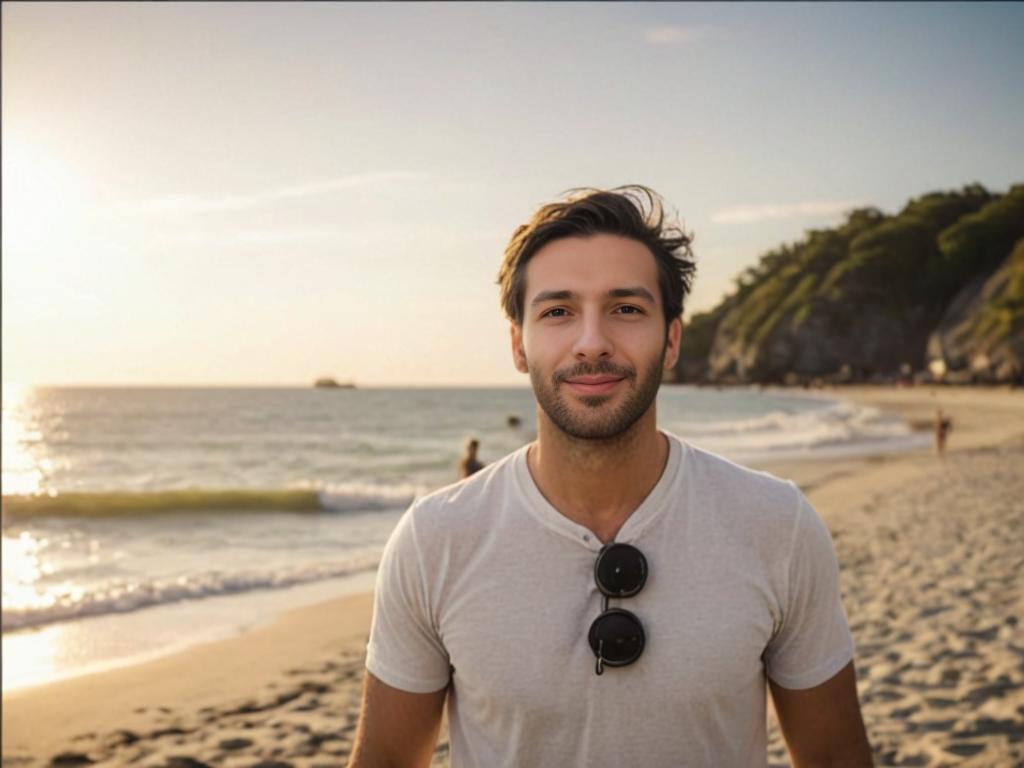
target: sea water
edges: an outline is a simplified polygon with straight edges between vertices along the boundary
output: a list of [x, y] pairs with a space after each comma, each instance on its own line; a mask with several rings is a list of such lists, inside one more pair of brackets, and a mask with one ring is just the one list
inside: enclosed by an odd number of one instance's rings
[[[535, 405], [530, 389], [40, 388], [3, 394], [3, 592], [4, 688], [17, 687], [155, 655], [244, 630], [287, 608], [370, 587], [383, 545], [403, 511], [415, 498], [456, 480], [456, 464], [466, 438], [477, 437], [483, 462], [494, 461], [532, 439]], [[870, 409], [827, 398], [750, 389], [663, 387], [658, 399], [659, 424], [696, 444], [742, 463], [906, 448], [920, 441], [905, 425]]]

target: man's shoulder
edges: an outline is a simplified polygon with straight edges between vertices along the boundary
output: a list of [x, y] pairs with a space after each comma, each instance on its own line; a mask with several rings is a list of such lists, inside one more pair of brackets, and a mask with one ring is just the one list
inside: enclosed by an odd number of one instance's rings
[[484, 467], [469, 477], [438, 489], [417, 499], [409, 511], [420, 523], [433, 527], [451, 524], [462, 527], [474, 519], [482, 516], [500, 500], [508, 496], [515, 481], [515, 465], [520, 449]]
[[700, 496], [715, 502], [715, 506], [725, 506], [748, 512], [760, 510], [770, 513], [792, 514], [795, 510], [801, 493], [792, 481], [780, 478], [768, 472], [741, 465], [727, 458], [696, 446], [674, 435], [669, 436], [673, 439], [678, 440], [683, 448], [682, 472], [684, 485]]
[[755, 469], [738, 463], [721, 455], [695, 445], [671, 433], [667, 433], [671, 439], [677, 440], [684, 448], [684, 469], [708, 480], [744, 486], [756, 486], [766, 490], [774, 489], [779, 492], [792, 494], [794, 486], [792, 482], [778, 477], [766, 471]]
[[802, 515], [802, 493], [793, 483], [768, 473], [740, 465], [724, 457], [689, 444], [685, 444], [680, 492], [694, 535], [707, 536], [709, 551], [715, 557], [742, 552], [751, 567], [758, 562], [769, 572], [785, 557]]

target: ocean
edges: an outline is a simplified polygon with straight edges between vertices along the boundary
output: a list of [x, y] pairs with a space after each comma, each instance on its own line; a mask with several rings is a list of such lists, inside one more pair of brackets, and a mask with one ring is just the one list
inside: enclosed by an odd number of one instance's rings
[[[534, 400], [527, 389], [72, 388], [4, 389], [2, 437], [3, 687], [9, 689], [140, 660], [256, 626], [286, 609], [370, 588], [383, 544], [403, 511], [415, 498], [456, 480], [456, 463], [467, 437], [477, 437], [483, 462], [494, 461], [533, 438]], [[924, 438], [873, 409], [807, 393], [666, 386], [658, 396], [659, 424], [697, 445], [744, 464], [916, 447]], [[509, 427], [510, 415], [521, 419], [520, 427]]]

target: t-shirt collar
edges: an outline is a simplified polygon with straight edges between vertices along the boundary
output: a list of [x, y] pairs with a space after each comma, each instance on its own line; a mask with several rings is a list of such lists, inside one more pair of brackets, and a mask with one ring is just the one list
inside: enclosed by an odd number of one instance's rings
[[[536, 484], [528, 466], [527, 455], [529, 446], [525, 446], [513, 455], [513, 471], [517, 488], [523, 498], [525, 507], [541, 524], [559, 534], [567, 537], [596, 552], [603, 546], [599, 538], [587, 528], [571, 520], [556, 509], [542, 494]], [[650, 493], [625, 522], [614, 539], [617, 543], [634, 543], [664, 511], [680, 476], [683, 462], [683, 444], [671, 434], [661, 432], [668, 440], [669, 454], [662, 475]]]

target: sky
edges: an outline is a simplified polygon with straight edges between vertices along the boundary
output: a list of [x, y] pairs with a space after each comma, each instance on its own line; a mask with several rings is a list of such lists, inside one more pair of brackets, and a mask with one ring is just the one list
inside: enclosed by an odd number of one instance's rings
[[835, 226], [849, 208], [871, 204], [894, 214], [913, 196], [976, 182], [998, 192], [1024, 179], [1024, 4], [1010, 4], [338, 3], [2, 3], [3, 381], [24, 384], [307, 385], [322, 375], [369, 385], [526, 385], [513, 367], [495, 279], [503, 250], [514, 228], [571, 187], [644, 183], [660, 193], [693, 236], [699, 271], [685, 314], [711, 309], [761, 254], [814, 228]]

